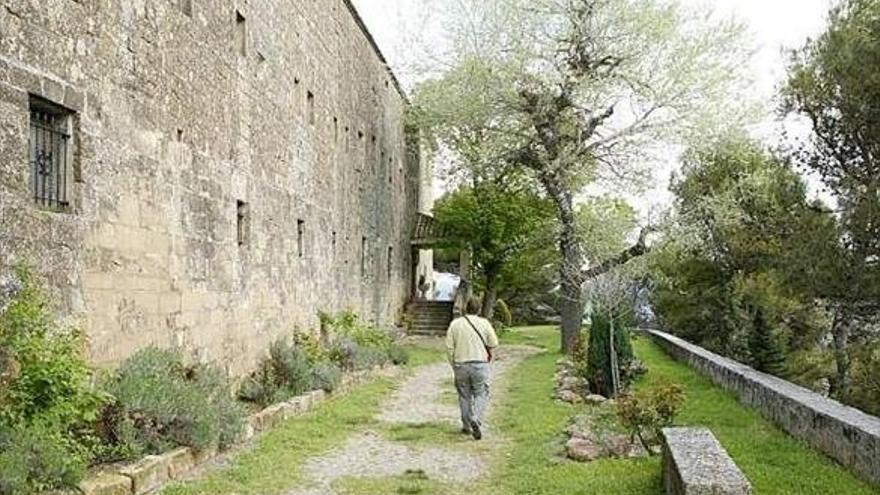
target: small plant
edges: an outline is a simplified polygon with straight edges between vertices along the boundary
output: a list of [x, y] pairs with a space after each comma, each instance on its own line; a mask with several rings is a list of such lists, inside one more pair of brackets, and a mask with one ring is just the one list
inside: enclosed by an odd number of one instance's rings
[[634, 358], [628, 332], [619, 321], [610, 318], [602, 312], [596, 311], [591, 316], [591, 324], [586, 351], [586, 363], [581, 369], [584, 377], [587, 381], [592, 392], [608, 397], [615, 397], [616, 394], [626, 390], [633, 377], [626, 372], [630, 369]]
[[391, 362], [395, 365], [405, 365], [409, 363], [410, 357], [409, 353], [406, 349], [401, 346], [394, 344], [389, 350], [388, 355]]
[[653, 454], [653, 448], [660, 443], [662, 429], [671, 426], [685, 400], [685, 395], [681, 386], [671, 383], [661, 383], [650, 388], [630, 395], [621, 396], [617, 402], [617, 414], [622, 424], [630, 433], [633, 439], [637, 437], [647, 451]]
[[342, 377], [342, 371], [337, 365], [331, 362], [321, 362], [316, 365], [312, 371], [311, 387], [317, 390], [322, 390], [329, 393], [334, 391], [338, 386]]
[[114, 411], [105, 415], [112, 421], [105, 427], [111, 444], [120, 444], [127, 447], [120, 451], [132, 456], [160, 453], [178, 446], [189, 446], [199, 450], [215, 445], [225, 448], [234, 443], [243, 431], [244, 409], [233, 399], [223, 372], [211, 366], [186, 367], [179, 352], [154, 348], [147, 348], [137, 353], [123, 364], [107, 386], [115, 398]]
[[91, 454], [85, 446], [79, 443], [59, 429], [57, 425], [50, 422], [38, 421], [12, 428], [0, 428], [0, 495], [25, 495], [65, 487], [75, 486], [83, 476], [91, 458]]

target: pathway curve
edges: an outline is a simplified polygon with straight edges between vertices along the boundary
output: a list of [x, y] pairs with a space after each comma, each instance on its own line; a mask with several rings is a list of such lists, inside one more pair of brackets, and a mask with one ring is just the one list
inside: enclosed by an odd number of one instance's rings
[[505, 391], [503, 379], [507, 372], [529, 356], [538, 352], [536, 348], [524, 346], [506, 346], [501, 349], [492, 366], [492, 381], [491, 396], [485, 439], [478, 444], [464, 436], [434, 444], [426, 442], [401, 442], [390, 439], [383, 431], [396, 428], [438, 427], [454, 431], [460, 427], [458, 408], [450, 396], [452, 373], [448, 364], [444, 363], [422, 366], [406, 379], [383, 405], [376, 418], [380, 427], [360, 432], [351, 437], [342, 445], [321, 456], [308, 461], [304, 467], [305, 488], [296, 489], [286, 495], [332, 495], [336, 493], [333, 488], [334, 482], [347, 478], [382, 478], [396, 476], [414, 471], [423, 472], [431, 480], [445, 483], [474, 481], [486, 472], [493, 452], [503, 444], [503, 440], [492, 434], [492, 411]]

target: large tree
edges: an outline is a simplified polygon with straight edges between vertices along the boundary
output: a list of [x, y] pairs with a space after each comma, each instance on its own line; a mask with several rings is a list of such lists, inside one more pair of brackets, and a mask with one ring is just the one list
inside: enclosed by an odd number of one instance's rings
[[[454, 13], [446, 17], [450, 41], [446, 44], [448, 69], [418, 88], [416, 105], [429, 141], [439, 144], [438, 149], [461, 151], [460, 143], [475, 136], [491, 136], [492, 147], [483, 147], [482, 167], [527, 170], [553, 204], [560, 227], [558, 233], [562, 350], [571, 352], [583, 320], [582, 288], [584, 281], [646, 252], [644, 232], [634, 246], [600, 263], [588, 258], [580, 240], [576, 203], [579, 195], [589, 184], [614, 183], [617, 187], [639, 185], [649, 174], [646, 166], [659, 143], [671, 143], [680, 138], [737, 121], [740, 113], [720, 108], [737, 86], [736, 82], [748, 55], [741, 26], [733, 22], [712, 22], [702, 13], [685, 10], [675, 1], [653, 0], [455, 0]], [[450, 2], [431, 2], [439, 9]]]
[[514, 180], [502, 179], [498, 181], [478, 181], [449, 193], [442, 197], [434, 207], [435, 220], [443, 229], [452, 247], [470, 250], [484, 290], [483, 307], [483, 317], [492, 318], [499, 289], [505, 288], [509, 279], [517, 277], [517, 271], [530, 269], [517, 263], [526, 253], [539, 247], [554, 228], [552, 209], [546, 200], [525, 184], [516, 185]]
[[786, 111], [806, 117], [812, 128], [811, 137], [793, 150], [794, 158], [809, 169], [818, 173], [837, 201], [840, 230], [838, 262], [833, 276], [814, 280], [817, 291], [834, 305], [833, 341], [835, 348], [837, 372], [832, 382], [832, 394], [843, 399], [848, 394], [851, 353], [850, 344], [853, 339], [870, 340], [865, 334], [876, 322], [880, 313], [880, 0], [845, 0], [832, 9], [827, 31], [792, 54], [788, 82], [783, 93]]

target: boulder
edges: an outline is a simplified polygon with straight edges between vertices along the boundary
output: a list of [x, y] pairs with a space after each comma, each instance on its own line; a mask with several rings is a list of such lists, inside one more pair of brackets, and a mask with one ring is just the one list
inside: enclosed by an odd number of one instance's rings
[[603, 453], [603, 449], [591, 441], [583, 438], [571, 437], [565, 445], [567, 457], [578, 462], [591, 462], [602, 457]]
[[570, 403], [575, 404], [582, 402], [582, 397], [577, 393], [571, 390], [562, 390], [557, 393], [556, 398], [561, 401]]
[[591, 394], [583, 398], [585, 403], [591, 405], [600, 405], [605, 403], [609, 400], [607, 398], [601, 395], [595, 394]]

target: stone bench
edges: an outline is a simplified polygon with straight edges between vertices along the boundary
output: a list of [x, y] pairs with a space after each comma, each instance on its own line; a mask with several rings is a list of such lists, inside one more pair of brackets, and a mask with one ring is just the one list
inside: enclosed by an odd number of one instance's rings
[[749, 495], [753, 493], [750, 483], [711, 432], [704, 428], [665, 428], [663, 432], [663, 476], [666, 495]]

